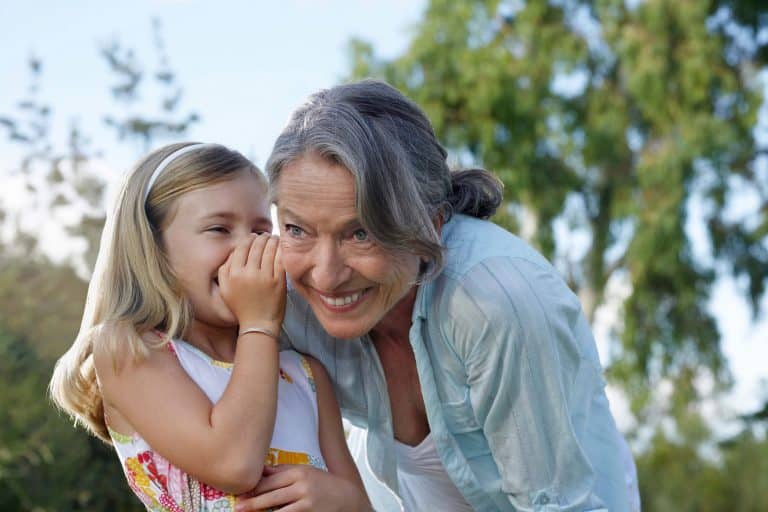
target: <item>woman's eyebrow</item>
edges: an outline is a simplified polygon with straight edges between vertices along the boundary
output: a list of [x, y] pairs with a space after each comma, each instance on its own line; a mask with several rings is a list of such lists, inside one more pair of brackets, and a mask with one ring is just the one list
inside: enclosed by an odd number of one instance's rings
[[297, 214], [291, 210], [287, 208], [281, 208], [278, 204], [278, 211], [280, 214], [289, 216], [299, 222], [304, 223], [304, 220]]
[[[288, 216], [291, 220], [303, 225], [307, 225], [311, 224], [311, 223], [302, 218], [302, 217], [291, 210], [287, 208], [283, 208], [278, 210], [282, 216]], [[355, 217], [345, 221], [341, 225], [341, 230], [345, 230], [356, 227], [363, 227], [358, 218]]]

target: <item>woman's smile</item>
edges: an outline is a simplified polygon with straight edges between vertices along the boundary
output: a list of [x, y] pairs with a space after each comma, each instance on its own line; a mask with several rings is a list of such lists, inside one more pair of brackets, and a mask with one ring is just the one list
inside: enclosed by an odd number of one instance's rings
[[373, 288], [366, 288], [366, 289], [350, 292], [331, 294], [326, 294], [319, 291], [315, 291], [327, 308], [338, 313], [350, 311], [354, 309], [363, 302], [368, 293]]

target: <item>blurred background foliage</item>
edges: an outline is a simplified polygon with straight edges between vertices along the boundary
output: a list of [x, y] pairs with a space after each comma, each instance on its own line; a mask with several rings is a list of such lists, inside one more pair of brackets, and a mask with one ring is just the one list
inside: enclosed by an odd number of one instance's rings
[[[648, 0], [466, 1], [430, 0], [402, 55], [383, 60], [365, 39], [349, 41], [350, 78], [381, 77], [401, 89], [425, 109], [456, 165], [481, 165], [496, 172], [505, 184], [505, 207], [492, 219], [529, 240], [556, 264], [579, 297], [590, 320], [608, 300], [616, 300], [611, 287], [623, 289], [620, 320], [611, 333], [607, 372], [609, 381], [627, 396], [635, 422], [627, 434], [636, 453], [644, 511], [768, 511], [768, 407], [730, 422], [738, 427], [726, 435], [714, 428], [706, 407], [733, 384], [709, 301], [717, 277], [735, 276], [758, 317], [768, 275], [768, 149], [755, 138], [758, 110], [765, 101], [762, 77], [768, 68], [768, 9], [762, 1]], [[4, 424], [0, 449], [0, 510], [139, 510], [108, 447], [75, 430], [42, 399], [54, 360], [66, 349], [76, 333], [103, 220], [105, 178], [88, 165], [102, 154], [73, 123], [66, 149], [54, 148], [49, 139], [54, 107], [40, 100], [39, 85], [44, 78], [44, 62], [31, 58], [29, 91], [13, 112], [0, 113], [0, 128], [26, 155], [12, 172], [26, 176], [29, 190], [54, 219], [62, 208], [76, 207], [82, 213], [67, 229], [83, 241], [83, 259], [55, 265], [13, 215], [0, 213], [3, 222], [15, 235], [0, 246], [0, 374], [6, 385], [0, 389], [0, 415]], [[143, 150], [183, 136], [200, 117], [182, 104], [182, 92], [165, 51], [159, 22], [155, 22], [155, 46], [161, 65], [148, 72], [131, 49], [115, 40], [99, 49], [115, 80], [110, 86], [121, 113], [104, 112], [104, 125], [122, 143], [139, 143]], [[131, 115], [131, 106], [156, 101], [156, 114]], [[137, 92], [151, 80], [159, 96], [149, 99]], [[699, 240], [692, 235], [691, 222], [701, 223]]]

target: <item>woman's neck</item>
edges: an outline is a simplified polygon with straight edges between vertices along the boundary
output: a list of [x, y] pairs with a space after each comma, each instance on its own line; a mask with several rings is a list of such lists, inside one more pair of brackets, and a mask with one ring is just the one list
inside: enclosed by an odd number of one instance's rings
[[376, 342], [394, 341], [409, 344], [409, 332], [412, 321], [412, 315], [416, 297], [418, 286], [414, 285], [406, 294], [380, 321], [369, 333], [372, 340]]

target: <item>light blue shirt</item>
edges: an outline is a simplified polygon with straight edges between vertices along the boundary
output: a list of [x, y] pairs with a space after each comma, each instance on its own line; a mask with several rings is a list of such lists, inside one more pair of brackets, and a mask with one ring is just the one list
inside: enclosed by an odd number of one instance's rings
[[[457, 214], [443, 228], [446, 264], [438, 276], [419, 286], [414, 307], [410, 335], [430, 429], [445, 470], [470, 505], [478, 511], [627, 511], [630, 504], [621, 456], [624, 442], [614, 423], [604, 389], [602, 371], [592, 334], [577, 299], [554, 269], [542, 256], [516, 237], [492, 223]], [[396, 454], [387, 385], [377, 353], [367, 335], [355, 340], [336, 340], [325, 333], [306, 302], [294, 292], [290, 294], [283, 334], [294, 348], [317, 357], [325, 366], [335, 386], [343, 416], [355, 425], [368, 429], [365, 443], [367, 464], [359, 468], [366, 482], [380, 485], [366, 487], [375, 507], [388, 510], [387, 489], [397, 492]]]

